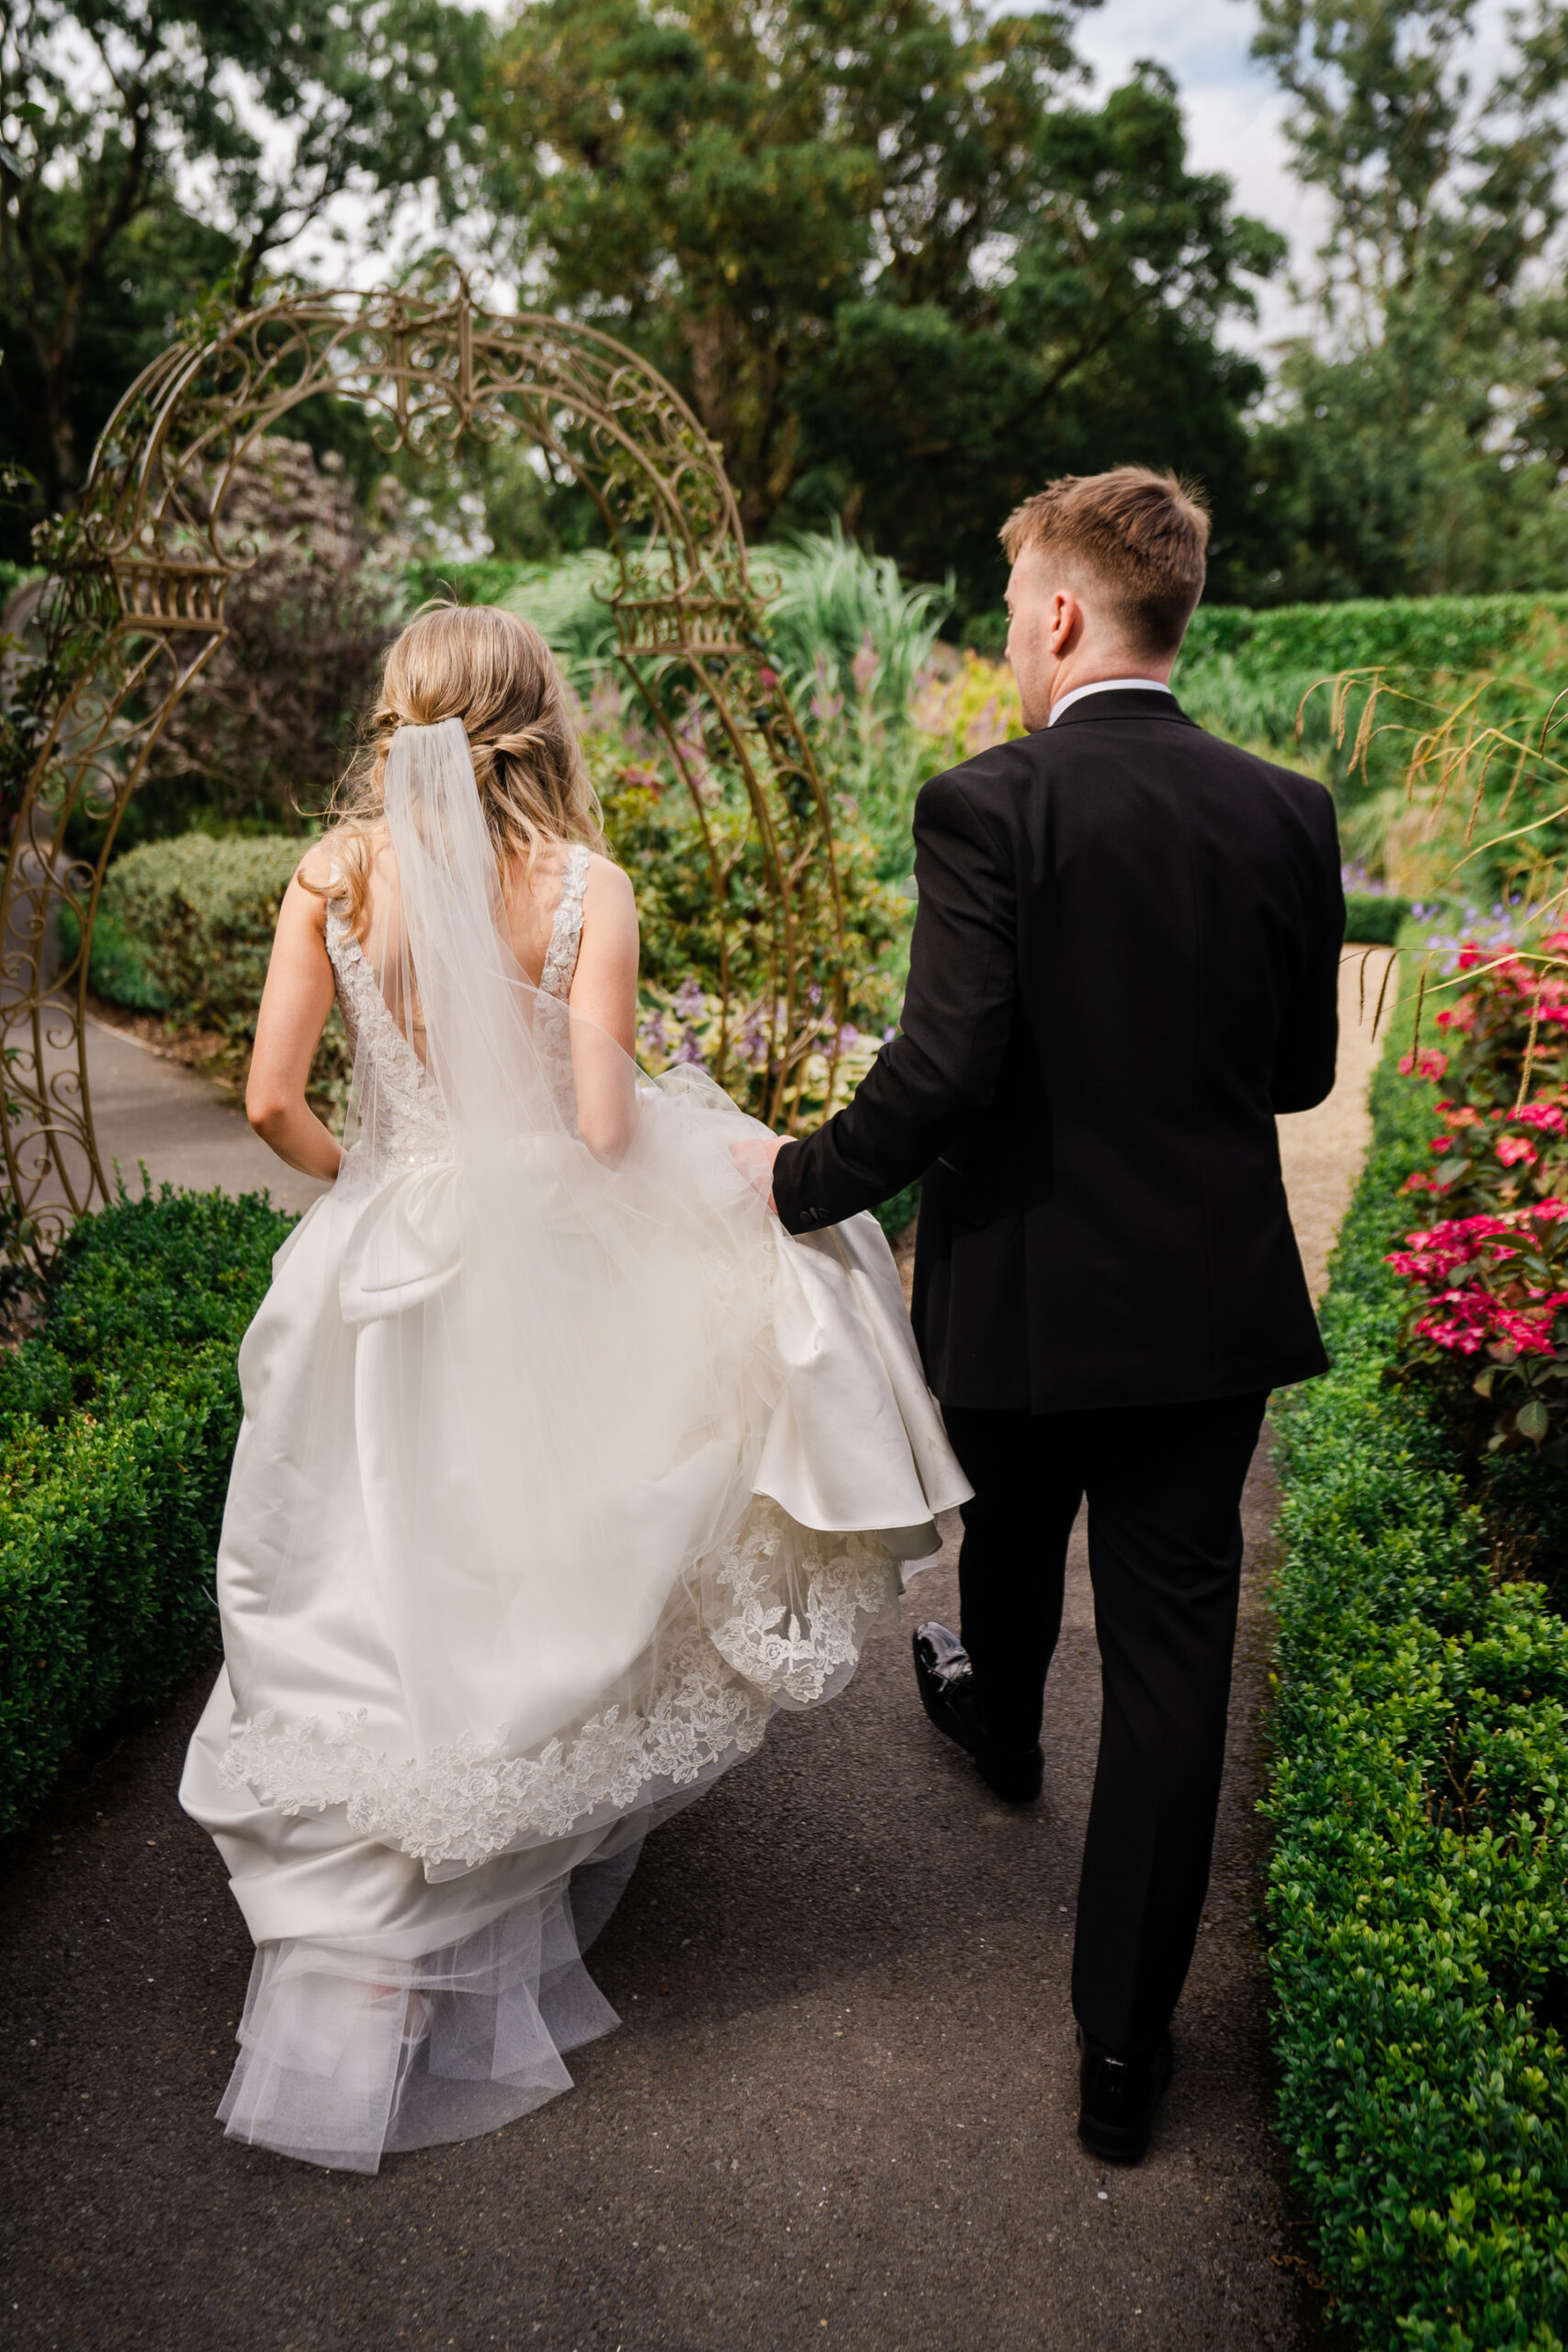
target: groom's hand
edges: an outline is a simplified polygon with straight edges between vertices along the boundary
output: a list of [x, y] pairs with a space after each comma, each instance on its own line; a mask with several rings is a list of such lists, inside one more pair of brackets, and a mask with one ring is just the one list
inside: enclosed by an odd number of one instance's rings
[[776, 1216], [776, 1209], [772, 1192], [773, 1169], [779, 1151], [795, 1138], [788, 1136], [749, 1135], [731, 1143], [729, 1149], [738, 1170]]

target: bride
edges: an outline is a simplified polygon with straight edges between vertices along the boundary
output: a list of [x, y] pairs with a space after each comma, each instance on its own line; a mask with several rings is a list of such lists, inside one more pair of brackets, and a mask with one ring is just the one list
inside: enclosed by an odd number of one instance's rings
[[[648, 1080], [634, 1063], [637, 926], [631, 882], [603, 853], [596, 807], [549, 651], [523, 618], [489, 608], [430, 608], [390, 648], [368, 752], [334, 826], [304, 861], [283, 905], [258, 1026], [247, 1109], [274, 1151], [332, 1186], [288, 1237], [239, 1356], [244, 1410], [217, 1564], [226, 1661], [188, 1753], [181, 1803], [214, 1836], [257, 1950], [222, 2115], [232, 2136], [322, 2165], [375, 2171], [383, 2154], [491, 2131], [570, 2086], [561, 2054], [618, 2022], [579, 1957], [618, 1898], [649, 1827], [758, 1747], [773, 1708], [813, 1706], [843, 1688], [906, 1561], [935, 1550], [933, 1514], [968, 1496], [921, 1375], [889, 1250], [868, 1216], [800, 1241], [784, 1235], [744, 1170], [760, 1128], [698, 1070]], [[306, 1103], [310, 1063], [334, 997], [355, 1046], [349, 1130], [341, 1148]]]

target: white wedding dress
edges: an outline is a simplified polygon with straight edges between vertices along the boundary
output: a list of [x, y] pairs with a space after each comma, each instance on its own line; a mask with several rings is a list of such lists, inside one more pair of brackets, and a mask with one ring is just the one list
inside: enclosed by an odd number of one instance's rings
[[968, 1496], [919, 1369], [889, 1250], [869, 1216], [800, 1241], [785, 1235], [734, 1165], [730, 1144], [758, 1131], [700, 1071], [651, 1082], [566, 1005], [580, 935], [586, 854], [568, 854], [543, 981], [533, 989], [513, 958], [463, 729], [455, 721], [395, 737], [364, 945], [330, 906], [327, 944], [356, 1060], [349, 1148], [337, 1182], [289, 1235], [239, 1358], [244, 1409], [217, 1566], [226, 1662], [190, 1747], [180, 1798], [215, 1838], [257, 1951], [222, 2116], [231, 2135], [323, 2165], [374, 2171], [383, 2153], [488, 2132], [570, 2086], [561, 2054], [617, 2022], [580, 1961], [627, 1880], [646, 1829], [758, 1747], [775, 1706], [810, 1707], [842, 1689], [907, 1561], [935, 1552], [934, 1513]]

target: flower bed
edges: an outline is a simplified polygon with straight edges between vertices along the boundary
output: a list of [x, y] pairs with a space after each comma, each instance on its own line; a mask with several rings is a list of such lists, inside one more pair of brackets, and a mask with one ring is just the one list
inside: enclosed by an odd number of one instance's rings
[[261, 1198], [164, 1193], [119, 1202], [77, 1225], [63, 1246], [39, 1329], [0, 1363], [0, 1834], [17, 1828], [35, 1808], [70, 1752], [125, 1709], [155, 1701], [216, 1638], [212, 1567], [240, 1409], [235, 1362], [238, 1343], [269, 1282], [272, 1257], [293, 1222]]
[[1508, 1581], [1438, 1394], [1425, 1375], [1404, 1377], [1412, 1279], [1395, 1261], [1410, 1224], [1409, 1178], [1428, 1173], [1432, 1099], [1427, 1083], [1386, 1063], [1374, 1086], [1375, 1143], [1342, 1235], [1323, 1319], [1333, 1372], [1284, 1398], [1279, 1416], [1285, 1492], [1275, 1756], [1268, 1808], [1277, 1830], [1269, 1895], [1283, 2133], [1319, 2231], [1320, 2262], [1345, 2317], [1369, 2345], [1430, 2346], [1430, 2352], [1558, 2352], [1568, 2333], [1568, 1630], [1537, 1582]]

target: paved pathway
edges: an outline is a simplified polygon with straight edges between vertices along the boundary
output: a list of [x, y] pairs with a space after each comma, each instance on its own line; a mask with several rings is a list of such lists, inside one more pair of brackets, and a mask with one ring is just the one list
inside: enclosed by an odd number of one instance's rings
[[[1080, 1542], [1047, 1700], [1045, 1797], [1036, 1809], [1001, 1809], [919, 1713], [903, 1633], [874, 1646], [851, 1691], [820, 1714], [779, 1720], [761, 1754], [657, 1835], [592, 1964], [625, 2026], [573, 2061], [577, 2090], [494, 2137], [390, 2161], [376, 2180], [321, 2174], [224, 2143], [213, 2120], [251, 1957], [213, 1850], [174, 1804], [180, 1756], [208, 1678], [68, 1781], [39, 1826], [8, 1852], [12, 1886], [0, 1946], [6, 2120], [0, 2128], [0, 2205], [11, 2214], [0, 2345], [87, 2352], [381, 2352], [397, 2345], [537, 2352], [793, 2352], [832, 2344], [867, 2352], [1291, 2352], [1325, 2341], [1300, 2264], [1275, 2141], [1257, 1913], [1262, 1835], [1256, 1815], [1274, 1486], [1260, 1463], [1246, 1498], [1249, 1549], [1227, 1781], [1211, 1900], [1177, 2030], [1178, 2073], [1147, 2164], [1133, 2173], [1100, 2166], [1077, 2148], [1067, 1988], [1072, 1915], [1099, 1713], [1092, 1606]], [[170, 1113], [128, 1141], [159, 1175], [231, 1150], [238, 1182], [255, 1181], [232, 1128], [183, 1126], [195, 1098], [122, 1065], [126, 1089]], [[1345, 1102], [1292, 1127], [1292, 1193], [1328, 1200], [1327, 1163], [1345, 1180]], [[903, 1606], [906, 1620], [955, 1609], [952, 1542]]]
[[88, 1080], [100, 1158], [107, 1170], [115, 1159], [130, 1188], [139, 1189], [138, 1162], [145, 1163], [152, 1182], [196, 1189], [223, 1189], [234, 1193], [267, 1190], [279, 1206], [302, 1212], [325, 1187], [280, 1162], [250, 1129], [240, 1102], [201, 1074], [151, 1049], [128, 1033], [90, 1018], [87, 1032]]

